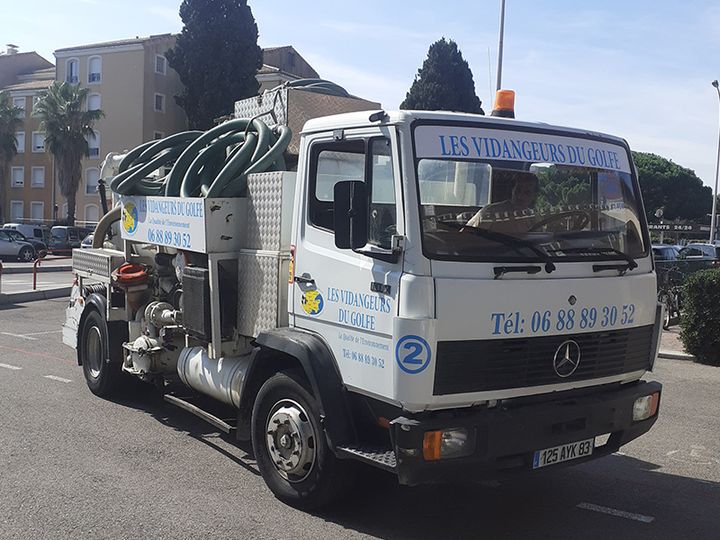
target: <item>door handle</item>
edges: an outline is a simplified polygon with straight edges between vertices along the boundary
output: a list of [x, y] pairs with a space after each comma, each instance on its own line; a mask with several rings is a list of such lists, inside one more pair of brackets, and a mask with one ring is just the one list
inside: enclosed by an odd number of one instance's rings
[[294, 276], [293, 278], [295, 282], [303, 284], [315, 284], [315, 280], [313, 278], [300, 276]]

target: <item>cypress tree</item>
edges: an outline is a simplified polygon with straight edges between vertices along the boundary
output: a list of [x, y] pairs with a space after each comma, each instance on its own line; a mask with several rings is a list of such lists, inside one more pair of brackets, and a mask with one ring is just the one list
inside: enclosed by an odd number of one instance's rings
[[463, 57], [455, 42], [443, 38], [429, 46], [428, 55], [422, 66], [418, 71], [408, 93], [400, 106], [401, 109], [427, 110], [438, 110], [484, 114], [480, 100], [475, 93], [475, 88], [472, 73], [467, 62]]
[[234, 101], [255, 95], [260, 87], [255, 75], [262, 64], [262, 49], [257, 45], [258, 29], [247, 0], [183, 0], [179, 12], [184, 25], [175, 45], [166, 55], [169, 64], [178, 74], [185, 87], [182, 93], [175, 97], [178, 104], [187, 113], [190, 129], [207, 129], [212, 127], [214, 119], [232, 112]]

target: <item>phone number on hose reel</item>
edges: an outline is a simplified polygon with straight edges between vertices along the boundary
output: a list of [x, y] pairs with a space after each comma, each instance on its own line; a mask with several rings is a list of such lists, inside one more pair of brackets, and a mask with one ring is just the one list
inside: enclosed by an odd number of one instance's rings
[[179, 248], [183, 248], [187, 249], [191, 248], [191, 235], [188, 233], [176, 232], [168, 230], [149, 228], [147, 231], [147, 242], [154, 243]]
[[626, 304], [622, 305], [563, 309], [555, 311], [535, 311], [530, 314], [519, 312], [499, 312], [491, 313], [492, 334], [505, 336], [529, 333], [536, 334], [548, 333], [553, 330], [560, 332], [564, 331], [591, 330], [597, 328], [609, 328], [633, 324], [636, 310], [635, 304]]

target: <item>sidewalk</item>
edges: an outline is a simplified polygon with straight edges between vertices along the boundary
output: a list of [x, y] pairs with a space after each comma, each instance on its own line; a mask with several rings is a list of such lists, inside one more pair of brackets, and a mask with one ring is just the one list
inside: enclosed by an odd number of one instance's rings
[[662, 333], [659, 356], [661, 358], [680, 360], [693, 360], [693, 356], [685, 352], [683, 345], [679, 338], [680, 328], [677, 324]]
[[[0, 277], [0, 306], [53, 298], [69, 297], [72, 286], [73, 276], [70, 266], [61, 266], [50, 263], [46, 265], [44, 260], [38, 270], [36, 288], [33, 290], [33, 283], [32, 264], [16, 264], [9, 270], [4, 262], [3, 271]], [[70, 261], [57, 261], [61, 263]]]

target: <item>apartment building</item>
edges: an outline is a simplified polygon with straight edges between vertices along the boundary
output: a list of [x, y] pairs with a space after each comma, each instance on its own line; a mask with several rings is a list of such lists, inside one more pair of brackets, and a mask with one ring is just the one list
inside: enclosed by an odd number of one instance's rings
[[263, 49], [263, 64], [256, 77], [260, 85], [259, 93], [263, 92], [285, 82], [305, 78], [319, 78], [318, 74], [306, 60], [291, 46], [283, 46], [279, 47], [272, 47]]
[[13, 105], [21, 109], [21, 126], [16, 133], [16, 142], [17, 154], [11, 161], [6, 182], [2, 214], [7, 222], [14, 222], [28, 220], [40, 221], [52, 219], [52, 194], [53, 162], [50, 154], [44, 151], [44, 135], [40, 130], [40, 121], [32, 115], [32, 108], [39, 92], [46, 89], [55, 79], [55, 70], [53, 64], [34, 52], [20, 53], [15, 45], [8, 45], [6, 51], [0, 55], [0, 89], [9, 93]]
[[[181, 91], [182, 85], [176, 72], [169, 67], [164, 55], [174, 44], [176, 36], [169, 34], [63, 48], [55, 51], [57, 80], [81, 85], [89, 89], [88, 108], [103, 110], [105, 116], [97, 123], [95, 133], [89, 140], [89, 157], [83, 160], [83, 175], [76, 200], [76, 219], [81, 222], [96, 222], [100, 214], [100, 202], [96, 193], [101, 163], [109, 152], [123, 152], [151, 139], [157, 139], [187, 129], [187, 120], [183, 110], [177, 106], [173, 96]], [[65, 216], [68, 207], [63, 204], [60, 215]]]

